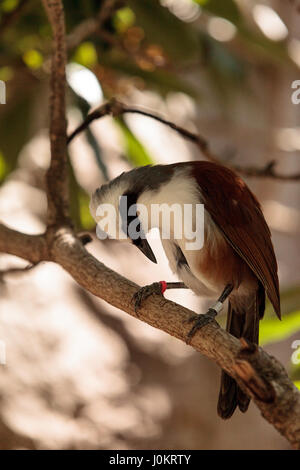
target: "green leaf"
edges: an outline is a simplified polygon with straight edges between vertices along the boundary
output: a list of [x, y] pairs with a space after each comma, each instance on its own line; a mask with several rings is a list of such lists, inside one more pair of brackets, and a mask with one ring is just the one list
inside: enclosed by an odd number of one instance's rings
[[122, 33], [124, 32], [130, 27], [134, 24], [136, 18], [134, 13], [131, 8], [127, 7], [120, 8], [122, 9], [117, 10], [113, 19], [113, 22], [115, 27], [118, 32]]
[[300, 310], [299, 310], [284, 316], [281, 322], [275, 317], [263, 319], [260, 323], [260, 344], [263, 345], [270, 343], [281, 341], [291, 336], [300, 331]]
[[4, 81], [4, 82], [8, 81], [12, 79], [14, 75], [14, 71], [12, 67], [6, 66], [0, 68], [0, 80]]
[[0, 150], [0, 182], [3, 181], [6, 175], [7, 171], [7, 167], [6, 160], [5, 162], [4, 156]]
[[[283, 313], [283, 322], [286, 315], [299, 309], [300, 301], [300, 286], [293, 286], [293, 287], [283, 290], [280, 293], [281, 309]], [[266, 307], [265, 318], [270, 318], [273, 314], [273, 308], [268, 300]]]
[[91, 215], [89, 207], [90, 198], [86, 192], [81, 188], [80, 187], [79, 194], [79, 203], [80, 223], [82, 228], [86, 230], [89, 230], [95, 227], [95, 222]]
[[103, 155], [101, 149], [97, 140], [92, 130], [88, 127], [86, 130], [86, 134], [87, 140], [91, 147], [93, 151], [97, 164], [101, 171], [105, 180], [107, 181], [109, 180], [107, 167], [104, 161], [103, 160]]
[[3, 0], [2, 3], [1, 8], [4, 12], [8, 12], [7, 13], [12, 11], [18, 6], [19, 2], [19, 0]]
[[[291, 361], [290, 374], [289, 374], [291, 378], [294, 382], [298, 382], [300, 385], [300, 363], [298, 362], [300, 351], [298, 346], [298, 349], [291, 349]], [[296, 359], [298, 363], [295, 363], [292, 359], [295, 352], [296, 352], [297, 356]]]
[[97, 64], [98, 60], [97, 52], [93, 43], [89, 41], [85, 42], [83, 42], [76, 50], [75, 54], [74, 55], [74, 61], [88, 68], [93, 66]]
[[23, 60], [28, 67], [32, 69], [37, 69], [41, 67], [43, 63], [43, 57], [41, 53], [40, 55], [40, 52], [34, 49], [29, 49], [31, 50], [27, 50], [23, 55]]
[[148, 153], [144, 147], [129, 128], [125, 122], [123, 118], [118, 118], [114, 120], [118, 125], [119, 129], [121, 130], [124, 142], [125, 151], [129, 161], [135, 166], [142, 166], [150, 164], [153, 164], [153, 160]]
[[239, 10], [236, 4], [233, 0], [194, 0], [194, 2], [201, 6], [202, 9], [217, 16], [224, 18], [230, 21], [235, 24], [240, 21], [241, 17]]
[[90, 213], [89, 206], [89, 202], [90, 198], [84, 189], [77, 182], [73, 168], [70, 160], [68, 157], [69, 188], [70, 192], [70, 209], [71, 217], [76, 229], [81, 230], [90, 230], [95, 226], [95, 222]]
[[258, 31], [253, 31], [249, 29], [246, 25], [243, 23], [237, 25], [239, 33], [245, 44], [248, 48], [254, 55], [256, 58], [259, 57], [266, 58], [278, 64], [282, 64], [282, 62], [286, 62], [293, 63], [289, 57], [286, 46], [285, 42], [281, 41], [273, 41], [269, 39], [262, 34]]
[[294, 384], [300, 391], [300, 379], [299, 381], [295, 381]]

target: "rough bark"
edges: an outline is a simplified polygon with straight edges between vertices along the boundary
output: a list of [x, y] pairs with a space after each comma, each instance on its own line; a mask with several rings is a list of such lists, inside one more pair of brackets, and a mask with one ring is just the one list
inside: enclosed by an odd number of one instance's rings
[[[66, 161], [65, 82], [65, 66], [66, 54], [63, 7], [61, 0], [43, 0], [53, 30], [54, 40], [54, 51], [51, 86], [52, 90], [50, 103], [51, 107], [50, 124], [51, 162], [47, 177], [48, 213], [48, 227], [46, 233], [41, 235], [25, 235], [0, 224], [0, 251], [18, 256], [34, 263], [45, 260], [56, 262], [66, 270], [83, 288], [136, 318], [132, 298], [138, 286], [108, 268], [87, 252], [81, 241], [72, 230], [68, 212], [67, 168]], [[212, 322], [197, 332], [190, 343], [193, 348], [212, 360], [238, 381], [242, 389], [252, 398], [263, 415], [281, 434], [285, 436], [295, 449], [300, 449], [300, 394], [289, 378], [283, 366], [274, 358], [261, 349], [235, 338], [221, 328], [216, 322]], [[138, 319], [185, 342], [190, 328], [187, 320], [195, 313], [157, 295], [146, 300], [140, 309]]]
[[[134, 317], [185, 342], [190, 328], [188, 320], [195, 313], [173, 302], [167, 300], [160, 296], [155, 295], [145, 300], [137, 318], [132, 301], [132, 296], [140, 287], [108, 268], [88, 253], [80, 241], [70, 228], [62, 228], [57, 230], [51, 240], [50, 246], [45, 236], [28, 236], [9, 229], [1, 225], [0, 230], [0, 249], [35, 262], [43, 260], [46, 252], [47, 259], [56, 262], [66, 270], [78, 284], [91, 293]], [[264, 417], [283, 435], [287, 438], [295, 449], [300, 449], [300, 393], [289, 378], [283, 366], [273, 357], [269, 355], [261, 348], [256, 348], [242, 340], [240, 341], [221, 328], [216, 322], [212, 322], [197, 332], [190, 343], [193, 348], [212, 360], [233, 377], [237, 380], [242, 389], [251, 396]], [[44, 246], [49, 246], [47, 251]]]
[[51, 80], [50, 113], [50, 130], [51, 162], [46, 179], [47, 185], [48, 207], [48, 226], [52, 226], [69, 222], [68, 182], [67, 165], [67, 145], [65, 107], [65, 92], [66, 82], [65, 69], [67, 57], [66, 52], [65, 27], [64, 12], [61, 0], [43, 0], [44, 7], [47, 13], [53, 32], [54, 41], [52, 65]]

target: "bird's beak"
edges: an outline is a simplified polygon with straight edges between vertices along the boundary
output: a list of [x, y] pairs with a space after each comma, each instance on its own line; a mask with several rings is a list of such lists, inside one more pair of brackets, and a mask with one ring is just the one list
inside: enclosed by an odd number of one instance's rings
[[140, 238], [136, 240], [134, 240], [134, 245], [151, 261], [156, 264], [157, 264], [157, 261], [155, 256], [146, 238]]

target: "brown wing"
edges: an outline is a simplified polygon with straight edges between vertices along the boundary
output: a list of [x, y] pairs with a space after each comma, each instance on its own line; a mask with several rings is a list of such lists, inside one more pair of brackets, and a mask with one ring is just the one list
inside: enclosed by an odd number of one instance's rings
[[278, 317], [281, 318], [280, 308], [279, 285], [277, 270], [277, 264], [269, 228], [264, 217], [259, 203], [242, 179], [232, 171], [220, 165], [208, 162], [192, 162], [192, 172], [200, 187], [202, 196], [205, 202], [205, 208], [210, 214], [216, 224], [223, 233], [228, 242], [252, 270], [263, 285]]

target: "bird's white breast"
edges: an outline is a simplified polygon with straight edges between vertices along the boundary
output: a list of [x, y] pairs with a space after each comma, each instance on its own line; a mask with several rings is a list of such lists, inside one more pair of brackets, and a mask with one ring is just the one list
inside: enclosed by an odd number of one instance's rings
[[[184, 235], [184, 229], [182, 232], [183, 235], [181, 239], [176, 239], [174, 231], [170, 230], [170, 237], [166, 238], [165, 228], [161, 226], [161, 218], [157, 227], [160, 231], [163, 247], [169, 262], [171, 270], [192, 290], [198, 295], [211, 296], [218, 292], [218, 286], [213, 285], [209, 279], [201, 271], [197, 261], [199, 258], [199, 249], [196, 250], [186, 249], [190, 241]], [[200, 191], [196, 181], [190, 175], [186, 169], [180, 169], [172, 178], [169, 182], [161, 187], [157, 190], [144, 192], [138, 200], [138, 202], [146, 206], [149, 215], [151, 212], [151, 206], [167, 204], [170, 207], [175, 204], [179, 204], [182, 208], [182, 215], [184, 210], [184, 205], [192, 205], [194, 216], [196, 204], [203, 204]], [[206, 234], [206, 243], [208, 240], [213, 248], [214, 243], [214, 236], [218, 236], [215, 230], [216, 227], [208, 213], [204, 211], [206, 227], [200, 227]], [[147, 225], [149, 229], [155, 227], [151, 224], [151, 220], [143, 220], [143, 213], [140, 217], [142, 225]], [[179, 257], [180, 250], [187, 263], [180, 262]]]

